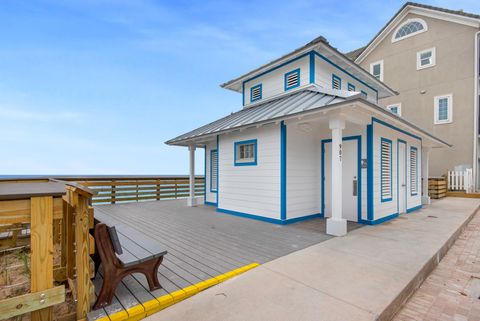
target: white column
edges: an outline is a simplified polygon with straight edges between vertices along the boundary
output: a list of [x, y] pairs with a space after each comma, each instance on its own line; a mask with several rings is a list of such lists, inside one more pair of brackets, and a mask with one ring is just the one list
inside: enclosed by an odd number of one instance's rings
[[331, 205], [332, 211], [331, 218], [327, 219], [326, 230], [327, 234], [338, 236], [346, 235], [347, 231], [347, 221], [342, 218], [342, 201], [343, 203], [342, 193], [342, 131], [345, 127], [345, 121], [340, 118], [334, 118], [329, 120], [329, 127], [332, 131], [332, 163], [331, 168], [332, 172], [331, 187], [331, 198], [332, 196]]
[[428, 194], [428, 188], [429, 166], [429, 158], [430, 148], [428, 147], [423, 147], [422, 149], [421, 158], [422, 164], [421, 168], [422, 172], [422, 204], [424, 205], [428, 205], [431, 203], [430, 198]]
[[196, 205], [195, 202], [195, 154], [196, 146], [194, 145], [190, 145], [189, 148], [189, 196], [187, 200], [187, 205], [191, 207]]

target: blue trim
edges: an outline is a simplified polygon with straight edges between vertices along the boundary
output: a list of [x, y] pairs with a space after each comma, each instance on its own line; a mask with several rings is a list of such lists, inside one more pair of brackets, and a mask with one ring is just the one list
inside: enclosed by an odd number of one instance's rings
[[[257, 139], [250, 139], [252, 140], [239, 141], [234, 143], [234, 166], [256, 166], [257, 164]], [[239, 145], [243, 145], [245, 144], [254, 144], [254, 161], [248, 162], [237, 162], [237, 146]]]
[[398, 212], [378, 219], [376, 220], [363, 220], [358, 223], [369, 225], [376, 225], [390, 220], [395, 218], [399, 216]]
[[300, 217], [294, 218], [287, 220], [283, 220], [271, 218], [266, 217], [258, 215], [245, 213], [219, 208], [217, 208], [217, 212], [245, 218], [247, 218], [261, 221], [271, 223], [282, 225], [285, 225], [294, 223], [310, 219], [319, 218], [323, 217], [320, 213]]
[[348, 83], [347, 88], [348, 91], [355, 91], [356, 89], [355, 85], [354, 85], [350, 83]]
[[219, 186], [220, 182], [219, 173], [219, 159], [220, 151], [219, 140], [219, 136], [218, 134], [216, 138], [217, 142], [217, 186], [216, 201], [217, 207], [219, 203]]
[[204, 204], [207, 204], [206, 197], [207, 192], [206, 194], [207, 186], [206, 188], [207, 182], [207, 176], [206, 178], [207, 172], [207, 147], [205, 144], [204, 153]]
[[[417, 196], [418, 194], [418, 148], [413, 146], [410, 146], [410, 191], [410, 195], [413, 196]], [[415, 156], [416, 160], [415, 169], [415, 191], [417, 192], [413, 192], [412, 186], [413, 188], [412, 179], [412, 166], [411, 161], [412, 155], [411, 155], [413, 150], [415, 150]]]
[[368, 93], [362, 90], [361, 89], [361, 94], [365, 96], [365, 98], [368, 98]]
[[373, 179], [374, 175], [373, 170], [373, 124], [369, 124], [371, 125], [367, 125], [367, 181], [367, 219], [372, 221], [374, 216], [374, 202]]
[[280, 125], [280, 194], [281, 198], [280, 203], [281, 201], [280, 208], [280, 217], [283, 222], [287, 219], [287, 166], [287, 154], [286, 156], [287, 150], [287, 129], [283, 120]]
[[382, 158], [383, 156], [381, 152], [380, 153], [380, 183], [381, 187], [380, 191], [381, 197], [381, 202], [388, 202], [392, 201], [393, 197], [393, 176], [392, 178], [393, 172], [393, 147], [392, 140], [382, 137], [381, 136], [380, 143], [380, 152], [383, 141], [389, 144], [390, 148], [390, 165], [389, 163], [390, 171], [390, 189], [389, 193], [390, 197], [384, 198], [383, 193], [383, 180], [381, 176], [383, 172], [383, 162]]
[[399, 128], [385, 122], [377, 118], [373, 117], [372, 118], [372, 123], [375, 122], [376, 122], [390, 128], [395, 130], [412, 137], [416, 139], [421, 141], [422, 140], [421, 137], [417, 136]]
[[337, 80], [339, 82], [339, 86], [338, 90], [341, 90], [342, 86], [342, 79], [338, 76], [334, 74], [332, 74], [332, 89], [338, 89], [334, 87], [334, 81]]
[[[362, 203], [361, 204], [362, 199], [361, 188], [362, 182], [361, 165], [362, 153], [361, 134], [356, 136], [352, 136], [342, 137], [342, 141], [357, 140], [357, 177], [358, 181], [357, 185], [358, 189], [357, 194], [357, 221], [359, 222], [361, 221]], [[321, 195], [322, 213], [322, 217], [325, 213], [325, 197], [324, 193], [325, 189], [325, 143], [331, 143], [333, 139], [325, 139], [321, 141], [321, 159], [322, 163], [321, 168]]]
[[[250, 101], [251, 103], [262, 99], [262, 84], [257, 84], [259, 85], [252, 86], [250, 89]], [[260, 90], [260, 94], [258, 98], [254, 99], [253, 100], [252, 94], [253, 90], [257, 88], [261, 89]]]
[[218, 187], [218, 153], [217, 149], [212, 149], [210, 152], [210, 192], [215, 193], [217, 192], [217, 190], [212, 188], [212, 179], [213, 177], [212, 172], [213, 174], [212, 167], [213, 169], [212, 163], [212, 159], [213, 159], [212, 155], [216, 152], [217, 154], [217, 158], [216, 162], [217, 168], [217, 189]]
[[346, 74], [364, 85], [372, 90], [378, 94], [378, 91], [367, 83], [361, 80], [352, 74], [347, 71], [319, 53], [315, 51], [314, 52], [315, 54], [333, 66], [340, 70]]
[[309, 53], [310, 65], [310, 84], [316, 83], [315, 82], [315, 56], [313, 52], [311, 52]]
[[[284, 90], [287, 91], [291, 89], [296, 88], [300, 86], [300, 68], [298, 68], [296, 69], [291, 71], [284, 74]], [[294, 85], [288, 86], [287, 83], [287, 77], [293, 74], [297, 74], [297, 76], [298, 82]]]
[[245, 82], [243, 82], [242, 85], [242, 105], [245, 106]]
[[[397, 139], [397, 212], [400, 213], [399, 202], [400, 198], [399, 197], [399, 191], [400, 193], [399, 184], [399, 145], [404, 143], [405, 147], [405, 167], [404, 171], [405, 177], [405, 185], [407, 182], [407, 142], [401, 139]], [[405, 210], [407, 207], [407, 191], [405, 186]]]
[[205, 205], [211, 206], [215, 206], [216, 208], [217, 204], [218, 203], [210, 202], [209, 202], [205, 201]]
[[417, 210], [421, 209], [423, 206], [424, 205], [420, 205], [407, 209], [407, 213], [410, 213]]
[[309, 52], [307, 52], [297, 57], [283, 63], [279, 65], [267, 70], [263, 72], [244, 81], [242, 82], [245, 83], [246, 83], [264, 75], [274, 71], [291, 63], [298, 60], [303, 58], [310, 54], [310, 53], [315, 51], [311, 51]]

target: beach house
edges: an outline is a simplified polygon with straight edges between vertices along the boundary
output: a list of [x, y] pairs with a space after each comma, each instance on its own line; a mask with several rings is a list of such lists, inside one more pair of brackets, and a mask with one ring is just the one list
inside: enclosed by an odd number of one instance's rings
[[[237, 112], [167, 141], [168, 145], [185, 146], [190, 149], [190, 206], [203, 204], [214, 206], [218, 212], [281, 224], [287, 224], [315, 217], [327, 217], [327, 233], [338, 236], [346, 234], [347, 220], [365, 224], [377, 224], [415, 210], [429, 203], [428, 190], [428, 160], [431, 149], [448, 147], [449, 144], [401, 117], [378, 105], [378, 100], [397, 95], [395, 91], [330, 45], [325, 38], [319, 37], [304, 46], [222, 85], [241, 94], [243, 107]], [[194, 160], [196, 148], [205, 148], [205, 197], [197, 198], [194, 194]]]

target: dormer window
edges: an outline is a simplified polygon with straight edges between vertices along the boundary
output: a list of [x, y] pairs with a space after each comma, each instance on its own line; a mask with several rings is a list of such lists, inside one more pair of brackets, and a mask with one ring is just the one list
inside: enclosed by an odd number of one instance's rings
[[409, 19], [407, 20], [396, 29], [393, 34], [392, 41], [393, 42], [394, 42], [413, 36], [423, 32], [427, 31], [427, 25], [425, 21], [421, 19], [416, 18], [414, 19]]
[[262, 84], [257, 84], [259, 85], [252, 86], [250, 89], [250, 102], [254, 102], [259, 100], [262, 99]]
[[300, 86], [300, 69], [296, 69], [285, 74], [284, 77], [284, 87], [285, 91], [295, 88], [299, 86]]

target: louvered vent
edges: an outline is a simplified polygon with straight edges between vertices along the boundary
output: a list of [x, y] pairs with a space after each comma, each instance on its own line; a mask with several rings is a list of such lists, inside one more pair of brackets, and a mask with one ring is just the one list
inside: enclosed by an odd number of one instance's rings
[[297, 87], [300, 85], [300, 70], [295, 70], [286, 74], [285, 75], [285, 90], [286, 90]]
[[333, 89], [337, 89], [340, 90], [341, 88], [341, 79], [339, 77], [333, 76], [332, 79], [332, 87]]
[[418, 166], [417, 165], [418, 159], [418, 155], [417, 148], [413, 147], [411, 147], [410, 152], [410, 178], [411, 190], [411, 194], [414, 195], [418, 194], [418, 183], [417, 174], [418, 176], [417, 170]]
[[262, 85], [257, 85], [251, 88], [251, 102], [259, 100], [262, 98]]
[[392, 199], [392, 144], [390, 140], [382, 139], [381, 142], [381, 197], [382, 201], [387, 201]]

